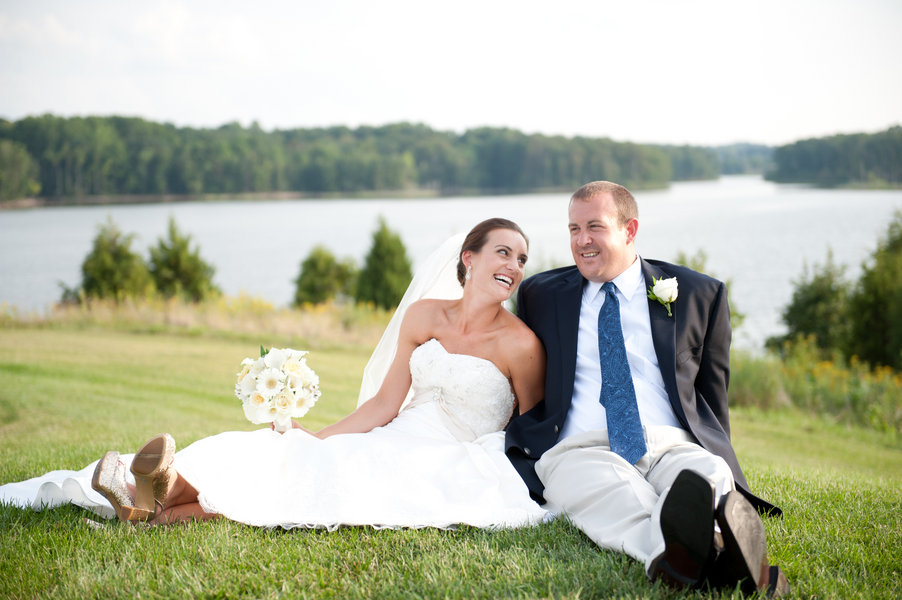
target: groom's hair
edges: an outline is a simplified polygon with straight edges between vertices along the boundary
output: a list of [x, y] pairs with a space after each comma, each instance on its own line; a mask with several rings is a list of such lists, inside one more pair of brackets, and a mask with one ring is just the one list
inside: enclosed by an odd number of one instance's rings
[[526, 242], [528, 249], [529, 243], [529, 239], [518, 225], [514, 222], [510, 220], [502, 218], [491, 218], [477, 224], [468, 234], [463, 242], [459, 255], [457, 267], [457, 277], [461, 285], [464, 285], [466, 272], [466, 268], [462, 260], [462, 254], [466, 251], [478, 253], [486, 243], [489, 233], [498, 229], [506, 229], [511, 230], [521, 235]]
[[638, 219], [638, 208], [636, 200], [630, 192], [624, 186], [608, 181], [593, 181], [582, 186], [571, 195], [570, 204], [579, 200], [588, 200], [597, 195], [607, 193], [611, 194], [617, 208], [621, 225], [625, 225], [630, 219]]

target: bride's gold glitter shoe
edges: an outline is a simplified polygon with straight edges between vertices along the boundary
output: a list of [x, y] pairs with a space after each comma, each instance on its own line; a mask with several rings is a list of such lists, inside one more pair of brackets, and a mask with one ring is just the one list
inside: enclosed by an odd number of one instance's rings
[[172, 482], [177, 474], [172, 466], [175, 449], [174, 439], [168, 434], [164, 433], [151, 438], [136, 454], [131, 465], [131, 471], [135, 477], [136, 483], [136, 496], [134, 504], [138, 509], [148, 511], [152, 517], [158, 510], [162, 510]]
[[115, 451], [108, 451], [96, 466], [92, 479], [92, 488], [102, 494], [112, 505], [118, 518], [123, 521], [145, 520], [154, 516], [154, 510], [149, 511], [135, 506], [127, 487], [125, 477], [125, 464], [119, 460], [119, 453]]

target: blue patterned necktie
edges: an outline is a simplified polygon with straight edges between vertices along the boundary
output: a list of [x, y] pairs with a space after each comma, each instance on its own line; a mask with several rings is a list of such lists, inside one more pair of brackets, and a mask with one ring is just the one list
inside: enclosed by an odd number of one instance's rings
[[607, 282], [601, 286], [606, 295], [605, 300], [599, 312], [598, 325], [598, 339], [602, 380], [600, 403], [605, 407], [609, 440], [612, 451], [618, 454], [631, 464], [635, 464], [647, 451], [633, 384], [626, 353], [620, 318], [619, 302], [615, 294], [616, 289], [613, 283]]

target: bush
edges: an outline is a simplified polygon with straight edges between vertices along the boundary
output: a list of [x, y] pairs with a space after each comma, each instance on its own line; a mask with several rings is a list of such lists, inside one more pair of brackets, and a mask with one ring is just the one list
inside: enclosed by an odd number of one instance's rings
[[339, 262], [329, 250], [322, 246], [316, 246], [302, 262], [299, 275], [295, 281], [296, 287], [294, 305], [299, 306], [306, 303], [315, 304], [323, 303], [334, 298], [340, 294], [350, 295], [350, 291], [356, 269], [350, 260]]
[[847, 356], [856, 355], [868, 362], [892, 367], [896, 369], [902, 368], [902, 212], [897, 212], [888, 227], [886, 236], [878, 243], [878, 247], [872, 256], [873, 264], [864, 266], [863, 273], [850, 300], [848, 317], [851, 329], [846, 352]]
[[823, 351], [818, 348], [813, 336], [805, 337], [800, 336], [783, 344], [781, 351], [783, 361], [782, 368], [783, 385], [791, 401], [794, 405], [814, 413], [831, 416], [839, 422], [852, 423], [902, 435], [902, 376], [887, 367], [871, 368], [854, 357], [847, 361], [837, 352], [828, 360], [823, 359]]
[[834, 264], [832, 251], [829, 250], [825, 266], [814, 265], [810, 272], [806, 263], [801, 279], [794, 282], [794, 289], [791, 301], [783, 311], [782, 318], [788, 329], [788, 333], [784, 336], [768, 340], [768, 345], [772, 347], [778, 346], [784, 342], [799, 337], [813, 336], [816, 346], [826, 351], [845, 349], [849, 338], [849, 306], [850, 286], [844, 279], [844, 267]]
[[82, 294], [88, 298], [107, 298], [120, 301], [126, 298], [146, 297], [154, 293], [154, 283], [144, 261], [130, 249], [134, 234], [124, 235], [112, 220], [108, 218], [107, 223], [100, 225], [91, 251], [86, 257], [82, 265]]
[[406, 254], [406, 250], [399, 235], [389, 230], [384, 220], [380, 217], [379, 228], [373, 233], [373, 242], [357, 281], [355, 298], [359, 302], [369, 302], [380, 308], [390, 309], [397, 306], [411, 280], [411, 264]]
[[220, 291], [212, 282], [215, 269], [200, 257], [198, 249], [190, 250], [190, 236], [181, 234], [176, 225], [175, 219], [170, 216], [168, 230], [168, 239], [159, 238], [157, 246], [150, 248], [149, 270], [158, 291], [165, 297], [178, 297], [189, 302], [197, 302], [220, 295]]

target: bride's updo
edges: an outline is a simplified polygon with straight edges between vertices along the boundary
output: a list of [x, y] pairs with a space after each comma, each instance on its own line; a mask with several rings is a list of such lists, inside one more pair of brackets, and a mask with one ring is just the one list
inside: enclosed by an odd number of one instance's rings
[[517, 224], [510, 220], [502, 218], [491, 218], [481, 222], [474, 227], [466, 237], [462, 245], [457, 266], [457, 277], [462, 287], [465, 282], [466, 268], [462, 260], [462, 254], [467, 251], [475, 253], [479, 253], [487, 241], [488, 235], [493, 231], [499, 229], [506, 229], [511, 230], [521, 235], [526, 242], [528, 249], [529, 239]]

